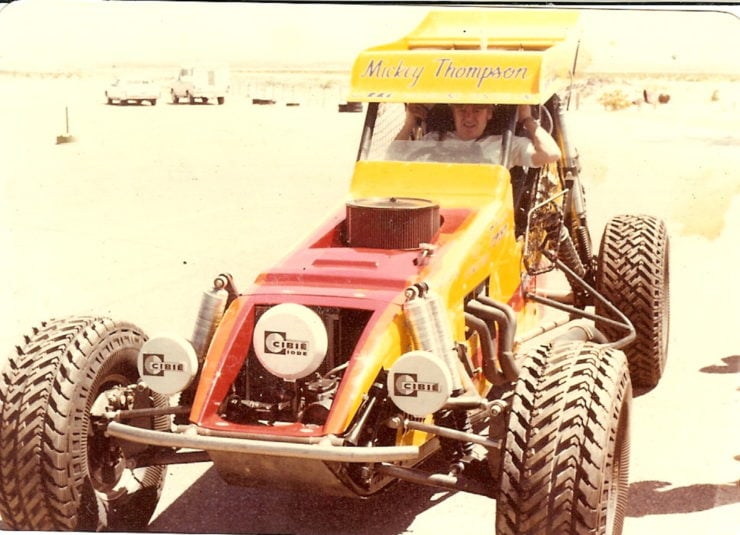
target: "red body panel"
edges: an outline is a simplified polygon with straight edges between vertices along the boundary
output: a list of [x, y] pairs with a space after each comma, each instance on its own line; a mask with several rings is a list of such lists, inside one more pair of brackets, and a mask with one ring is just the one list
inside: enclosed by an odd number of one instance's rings
[[[405, 288], [418, 281], [418, 275], [425, 268], [418, 263], [420, 250], [391, 250], [350, 248], [343, 245], [341, 239], [343, 214], [335, 214], [306, 241], [269, 271], [261, 274], [250, 289], [232, 303], [213, 339], [201, 377], [190, 419], [199, 426], [221, 432], [309, 437], [341, 432], [357, 400], [350, 398], [358, 383], [366, 382], [369, 374], [378, 374], [378, 361], [367, 362], [372, 356], [365, 351], [369, 336], [379, 321], [385, 330], [401, 312]], [[371, 311], [372, 315], [357, 344], [331, 408], [326, 424], [322, 426], [306, 426], [299, 424], [269, 426], [236, 424], [219, 417], [218, 410], [249, 353], [255, 321], [255, 305], [287, 303], [299, 303], [306, 306], [327, 306]], [[468, 209], [449, 209], [440, 211], [442, 222], [432, 244], [441, 248], [476, 211]]]

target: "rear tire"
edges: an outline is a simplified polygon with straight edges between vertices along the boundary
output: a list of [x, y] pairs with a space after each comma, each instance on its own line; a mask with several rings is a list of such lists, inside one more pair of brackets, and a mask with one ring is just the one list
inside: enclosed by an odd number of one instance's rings
[[[636, 332], [636, 339], [628, 346], [624, 348], [629, 364], [632, 382], [635, 387], [653, 388], [657, 385], [664, 371], [667, 358], [670, 310], [669, 289], [669, 240], [665, 224], [660, 220], [650, 216], [621, 215], [610, 220], [606, 225], [601, 242], [597, 265], [596, 289], [622, 312], [632, 323]], [[612, 341], [624, 335], [625, 331], [597, 320], [596, 327]], [[596, 303], [596, 314], [616, 319], [601, 303]]]
[[496, 533], [500, 535], [547, 535], [555, 533], [564, 535], [597, 534], [621, 535], [628, 493], [629, 438], [629, 414], [631, 403], [631, 386], [626, 359], [622, 352], [594, 344], [577, 342], [560, 345], [551, 349], [547, 345], [530, 354], [524, 363], [513, 395], [502, 459], [496, 510]]
[[[105, 420], [91, 414], [91, 407], [106, 403], [105, 391], [135, 383], [139, 377], [136, 365], [137, 353], [146, 338], [140, 329], [128, 323], [116, 323], [106, 318], [77, 317], [45, 322], [33, 330], [10, 358], [0, 380], [0, 515], [11, 529], [48, 531], [141, 530], [146, 527], [158, 503], [166, 472], [163, 466], [128, 469], [124, 452], [135, 446], [105, 436]], [[135, 408], [166, 406], [167, 401], [163, 396], [146, 394], [136, 398]], [[169, 419], [164, 417], [142, 419], [141, 426], [161, 430], [169, 430]]]

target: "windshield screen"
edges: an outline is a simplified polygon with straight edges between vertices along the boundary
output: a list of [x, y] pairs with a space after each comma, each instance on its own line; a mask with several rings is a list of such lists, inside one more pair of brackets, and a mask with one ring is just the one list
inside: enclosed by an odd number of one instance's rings
[[461, 163], [497, 163], [494, 159], [493, 151], [484, 151], [484, 144], [473, 141], [447, 140], [443, 141], [427, 140], [417, 140], [413, 141], [392, 141], [385, 154], [384, 160], [405, 161], [415, 161]]

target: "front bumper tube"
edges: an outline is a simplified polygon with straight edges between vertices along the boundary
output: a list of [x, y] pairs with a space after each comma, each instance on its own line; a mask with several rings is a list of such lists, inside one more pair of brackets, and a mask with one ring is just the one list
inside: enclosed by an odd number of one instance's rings
[[308, 459], [348, 463], [371, 463], [413, 460], [420, 458], [420, 452], [418, 446], [359, 447], [330, 445], [321, 443], [310, 444], [199, 435], [196, 428], [192, 425], [185, 433], [177, 433], [158, 431], [128, 425], [118, 422], [109, 422], [106, 435], [131, 442], [156, 446], [191, 449], [232, 453]]

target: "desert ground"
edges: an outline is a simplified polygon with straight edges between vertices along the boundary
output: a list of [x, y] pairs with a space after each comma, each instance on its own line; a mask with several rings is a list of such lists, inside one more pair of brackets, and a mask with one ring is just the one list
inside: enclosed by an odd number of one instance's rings
[[[168, 331], [189, 336], [201, 293], [221, 271], [232, 272], [240, 289], [246, 289], [258, 272], [269, 267], [345, 200], [364, 116], [358, 113], [337, 113], [337, 104], [344, 101], [342, 77], [334, 74], [258, 73], [237, 74], [225, 105], [172, 105], [164, 98], [155, 106], [106, 106], [103, 95], [109, 76], [5, 73], [0, 78], [0, 279], [2, 283], [0, 344], [8, 354], [16, 340], [39, 320], [74, 314], [102, 314], [137, 323], [149, 333]], [[633, 405], [631, 483], [625, 535], [709, 533], [713, 535], [736, 535], [740, 513], [740, 438], [737, 425], [740, 352], [737, 270], [740, 260], [740, 120], [740, 93], [737, 81], [715, 78], [654, 78], [614, 75], [582, 79], [567, 120], [579, 151], [595, 241], [608, 218], [619, 213], [648, 213], [664, 218], [671, 234], [671, 330], [667, 372], [658, 388], [636, 398]], [[207, 464], [171, 468], [163, 498], [149, 529], [158, 532], [341, 534], [492, 533], [495, 501], [480, 496], [399, 485], [379, 497], [365, 501], [347, 501], [275, 491], [269, 492], [227, 487]], [[619, 88], [628, 99], [639, 102], [644, 89], [672, 95], [668, 104], [634, 104], [617, 112], [604, 109], [599, 98]], [[275, 98], [272, 106], [253, 106], [251, 98]], [[57, 136], [70, 133], [72, 142], [56, 144]], [[165, 87], [167, 72], [158, 78]]]

